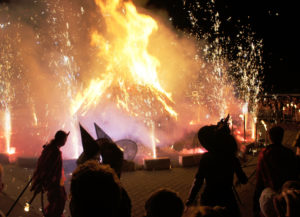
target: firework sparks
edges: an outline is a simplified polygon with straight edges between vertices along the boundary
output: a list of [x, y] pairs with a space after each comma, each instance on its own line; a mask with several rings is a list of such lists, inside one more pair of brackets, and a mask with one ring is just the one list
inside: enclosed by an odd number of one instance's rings
[[10, 154], [11, 154], [15, 151], [11, 150], [10, 144], [11, 146], [11, 129], [12, 131], [11, 126], [11, 114], [9, 108], [6, 108], [5, 113], [4, 121], [5, 125], [4, 124], [4, 129], [6, 144], [6, 152]]
[[[199, 30], [200, 19], [196, 15], [202, 6], [198, 2], [186, 4], [195, 33], [196, 43], [188, 36], [182, 35], [183, 40], [175, 33], [165, 27], [162, 23], [148, 15], [139, 13], [131, 1], [111, 0], [113, 1], [95, 0], [98, 9], [89, 7], [88, 3], [77, 3], [57, 0], [32, 1], [31, 12], [13, 16], [13, 10], [0, 8], [0, 46], [5, 49], [0, 50], [0, 101], [6, 118], [3, 123], [5, 135], [12, 135], [11, 130], [17, 128], [11, 114], [19, 115], [21, 110], [28, 115], [23, 118], [19, 125], [24, 125], [32, 135], [38, 135], [43, 141], [49, 138], [53, 130], [59, 128], [68, 128], [71, 132], [71, 146], [66, 145], [63, 151], [70, 157], [77, 157], [81, 148], [78, 129], [78, 120], [95, 120], [107, 105], [112, 105], [124, 114], [139, 123], [139, 127], [145, 127], [147, 132], [139, 137], [151, 138], [146, 145], [154, 147], [158, 145], [155, 136], [160, 139], [162, 128], [166, 131], [176, 125], [184, 125], [174, 129], [174, 134], [180, 130], [194, 128], [202, 124], [215, 122], [228, 113], [240, 114], [241, 102], [248, 104], [249, 109], [248, 113], [255, 117], [257, 97], [260, 90], [261, 52], [262, 42], [256, 39], [244, 29], [239, 32], [239, 42], [222, 35], [219, 15], [210, 4], [209, 11], [212, 16], [211, 36]], [[6, 152], [12, 152], [11, 148], [5, 147]], [[153, 157], [157, 150], [153, 147]], [[228, 48], [234, 43], [238, 46]], [[11, 121], [8, 127], [6, 119]], [[169, 134], [165, 139], [170, 140]]]

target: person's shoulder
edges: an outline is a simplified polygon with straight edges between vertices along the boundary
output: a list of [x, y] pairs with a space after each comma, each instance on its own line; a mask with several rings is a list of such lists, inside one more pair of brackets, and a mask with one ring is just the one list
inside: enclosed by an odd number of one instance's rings
[[262, 148], [259, 153], [258, 156], [259, 157], [263, 157], [266, 153], [267, 152], [271, 149], [270, 148], [269, 146]]
[[0, 209], [0, 217], [5, 217], [5, 215]]
[[290, 148], [282, 145], [282, 149], [288, 154], [291, 155], [295, 155], [294, 151]]

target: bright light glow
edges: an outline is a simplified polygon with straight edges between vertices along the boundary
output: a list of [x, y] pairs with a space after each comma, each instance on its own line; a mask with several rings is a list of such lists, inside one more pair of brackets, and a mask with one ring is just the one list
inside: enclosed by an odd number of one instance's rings
[[11, 149], [10, 147], [11, 139], [11, 114], [9, 108], [7, 107], [5, 111], [4, 122], [4, 134], [6, 142], [6, 152], [9, 153], [10, 153]]
[[14, 147], [10, 147], [9, 151], [7, 152], [10, 156], [11, 155], [16, 153], [16, 148]]
[[155, 136], [155, 124], [156, 123], [152, 122], [152, 126], [151, 139], [153, 154], [153, 158], [156, 158], [157, 157], [156, 150], [156, 143], [155, 139], [156, 141]]
[[256, 134], [257, 128], [256, 130], [257, 125], [256, 127], [257, 119], [257, 117], [253, 117], [252, 128], [252, 139], [256, 139]]
[[246, 114], [248, 111], [248, 103], [245, 103], [243, 106], [242, 110], [243, 114]]
[[30, 210], [30, 204], [28, 203], [26, 203], [24, 207], [24, 211], [27, 212], [31, 211]]
[[35, 112], [33, 112], [34, 124], [34, 126], [37, 126], [38, 125], [38, 121], [37, 116]]
[[265, 131], [267, 131], [267, 124], [263, 121], [265, 120], [261, 120], [262, 125], [263, 124]]

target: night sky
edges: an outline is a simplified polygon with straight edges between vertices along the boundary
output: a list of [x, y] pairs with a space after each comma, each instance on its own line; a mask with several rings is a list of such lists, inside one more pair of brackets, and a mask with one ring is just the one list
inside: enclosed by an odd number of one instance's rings
[[[260, 0], [215, 0], [215, 8], [219, 13], [223, 26], [224, 34], [229, 35], [236, 32], [239, 26], [249, 24], [253, 32], [255, 32], [257, 38], [263, 39], [263, 52], [264, 82], [263, 86], [266, 92], [281, 93], [300, 93], [300, 88], [299, 81], [296, 76], [299, 72], [298, 64], [299, 36], [297, 32], [299, 27], [298, 20], [299, 11], [296, 11], [297, 7], [294, 2], [288, 1]], [[166, 9], [173, 20], [173, 25], [180, 29], [190, 29], [189, 22], [186, 18], [188, 17], [185, 12], [182, 0], [149, 0], [148, 7], [153, 9], [156, 8]], [[194, 4], [197, 0], [186, 0], [184, 5]], [[198, 0], [201, 6], [205, 6], [208, 0]], [[231, 23], [225, 21], [231, 16]], [[207, 28], [205, 22], [203, 22], [203, 29]], [[204, 14], [198, 16], [206, 16]]]
[[[300, 87], [299, 82], [296, 76], [299, 71], [298, 65], [299, 35], [297, 32], [299, 25], [297, 21], [299, 12], [294, 2], [290, 1], [258, 0], [215, 0], [215, 8], [220, 14], [220, 18], [223, 24], [223, 28], [224, 34], [230, 35], [238, 30], [240, 25], [250, 25], [252, 31], [256, 33], [256, 37], [263, 40], [263, 46], [264, 88], [267, 92], [287, 92], [300, 93]], [[169, 15], [173, 20], [173, 24], [176, 28], [189, 31], [191, 27], [189, 22], [186, 8], [183, 4], [183, 0], [149, 0], [146, 7], [151, 10], [162, 9], [167, 11]], [[185, 5], [190, 5], [195, 3], [196, 1], [200, 2], [201, 6], [205, 6], [209, 0], [185, 0]], [[203, 22], [202, 27], [205, 31], [207, 27], [207, 23]], [[13, 1], [5, 0], [0, 0], [0, 3], [6, 2], [8, 4]], [[231, 16], [231, 23], [225, 21]], [[205, 16], [205, 14], [200, 14], [197, 16]]]

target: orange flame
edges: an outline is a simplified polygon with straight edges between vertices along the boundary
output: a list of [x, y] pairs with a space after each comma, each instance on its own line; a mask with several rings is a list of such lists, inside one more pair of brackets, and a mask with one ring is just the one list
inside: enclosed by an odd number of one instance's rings
[[[143, 14], [139, 14], [132, 2], [125, 2], [118, 0], [112, 0], [108, 1], [100, 0], [95, 0], [96, 4], [98, 5], [105, 20], [106, 26], [106, 35], [102, 34], [96, 31], [92, 32], [92, 39], [91, 44], [99, 49], [98, 56], [105, 61], [106, 66], [104, 76], [101, 78], [93, 80], [83, 94], [78, 94], [71, 108], [71, 113], [74, 114], [80, 109], [86, 111], [92, 104], [96, 104], [104, 92], [109, 88], [114, 80], [118, 84], [122, 92], [127, 93], [126, 85], [120, 85], [125, 82], [134, 85], [140, 85], [149, 88], [156, 98], [170, 115], [177, 119], [177, 114], [174, 110], [168, 103], [172, 102], [171, 94], [164, 90], [160, 84], [157, 73], [160, 65], [159, 60], [155, 57], [150, 55], [147, 50], [149, 42], [149, 38], [153, 31], [159, 29], [156, 21], [149, 16]], [[128, 111], [128, 100], [118, 99], [117, 104]]]

